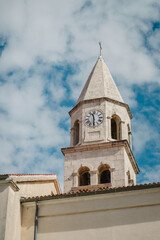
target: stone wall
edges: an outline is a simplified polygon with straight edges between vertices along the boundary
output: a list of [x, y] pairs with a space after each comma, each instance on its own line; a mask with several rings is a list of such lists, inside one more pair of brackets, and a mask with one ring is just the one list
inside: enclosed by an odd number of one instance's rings
[[68, 192], [74, 187], [78, 187], [78, 174], [79, 170], [82, 166], [84, 167], [88, 167], [90, 171], [91, 185], [97, 185], [98, 183], [98, 169], [100, 165], [105, 164], [109, 165], [111, 174], [111, 187], [116, 187], [125, 186], [129, 185], [127, 181], [128, 181], [127, 175], [127, 171], [130, 170], [132, 177], [135, 180], [134, 185], [136, 182], [136, 175], [134, 170], [130, 162], [130, 160], [127, 154], [124, 146], [112, 146], [112, 144], [109, 148], [107, 144], [106, 146], [107, 147], [102, 149], [99, 145], [99, 149], [93, 149], [85, 151], [76, 151], [71, 153], [71, 152], [65, 154], [64, 175], [64, 192]]

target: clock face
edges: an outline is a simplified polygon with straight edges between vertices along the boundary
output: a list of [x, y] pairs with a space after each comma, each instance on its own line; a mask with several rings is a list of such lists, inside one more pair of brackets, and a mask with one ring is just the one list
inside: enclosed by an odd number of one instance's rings
[[86, 125], [90, 127], [95, 127], [102, 123], [103, 119], [103, 115], [102, 112], [101, 112], [97, 110], [94, 110], [90, 112], [86, 115], [85, 120]]

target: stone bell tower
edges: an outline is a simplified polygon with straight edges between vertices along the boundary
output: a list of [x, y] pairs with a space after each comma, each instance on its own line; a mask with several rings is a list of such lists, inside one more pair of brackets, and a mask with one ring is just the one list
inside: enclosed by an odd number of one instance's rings
[[136, 183], [136, 174], [140, 172], [132, 152], [131, 129], [131, 123], [132, 115], [128, 105], [124, 103], [124, 102], [105, 62], [102, 56], [100, 56], [92, 70], [85, 85], [75, 106], [69, 113], [71, 120], [71, 142], [70, 147], [61, 149], [65, 157], [64, 172], [64, 192], [73, 191], [79, 189], [103, 187], [119, 187], [137, 184]]

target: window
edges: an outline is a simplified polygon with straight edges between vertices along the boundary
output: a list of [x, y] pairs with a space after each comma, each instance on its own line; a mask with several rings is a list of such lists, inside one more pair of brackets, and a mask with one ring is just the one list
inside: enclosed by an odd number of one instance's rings
[[113, 115], [111, 119], [111, 138], [116, 140], [120, 140], [121, 138], [121, 122], [120, 118], [116, 115]]
[[99, 184], [111, 183], [111, 174], [109, 168], [110, 168], [109, 165], [105, 164], [103, 164], [98, 168], [99, 172]]
[[108, 170], [104, 170], [100, 175], [100, 183], [102, 184], [106, 183], [110, 183], [110, 171]]
[[77, 145], [79, 142], [79, 121], [78, 120], [74, 123], [73, 132], [73, 146]]
[[81, 167], [79, 170], [79, 186], [83, 186], [90, 185], [90, 172], [89, 174], [90, 171], [88, 167]]
[[117, 139], [117, 125], [115, 120], [113, 119], [111, 119], [111, 135], [112, 139]]
[[130, 147], [131, 145], [131, 137], [132, 133], [131, 132], [130, 126], [131, 125], [127, 124], [128, 130], [128, 140]]

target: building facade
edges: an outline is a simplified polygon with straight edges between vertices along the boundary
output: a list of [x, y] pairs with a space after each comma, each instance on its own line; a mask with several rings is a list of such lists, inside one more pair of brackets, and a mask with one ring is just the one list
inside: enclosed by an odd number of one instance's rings
[[[33, 197], [43, 195], [51, 195], [60, 194], [61, 192], [57, 177], [55, 174], [8, 174], [4, 175], [0, 175], [0, 240], [21, 240], [21, 220], [22, 214], [21, 199]], [[34, 224], [33, 227], [34, 230]]]

